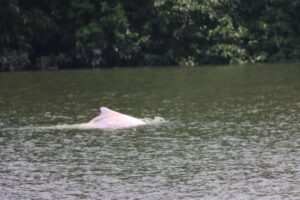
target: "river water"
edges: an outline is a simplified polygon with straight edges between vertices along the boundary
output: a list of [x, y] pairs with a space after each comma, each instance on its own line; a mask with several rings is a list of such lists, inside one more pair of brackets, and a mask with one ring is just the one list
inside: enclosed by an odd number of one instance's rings
[[[271, 199], [300, 199], [300, 64], [278, 65], [261, 65], [190, 68], [136, 68], [95, 70], [1, 73], [0, 80], [0, 199]], [[69, 125], [87, 122], [99, 114], [99, 106], [105, 106], [123, 113], [142, 118], [162, 117], [166, 122], [129, 129], [110, 131], [90, 129], [62, 128]]]

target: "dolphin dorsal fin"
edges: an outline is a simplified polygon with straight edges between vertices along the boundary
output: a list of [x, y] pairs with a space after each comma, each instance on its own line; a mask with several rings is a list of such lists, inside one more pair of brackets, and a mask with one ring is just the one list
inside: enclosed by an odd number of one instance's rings
[[105, 107], [101, 107], [100, 110], [101, 113], [100, 114], [101, 117], [109, 117], [114, 116], [122, 114], [115, 111], [111, 110], [110, 109]]
[[145, 122], [139, 119], [111, 110], [110, 109], [105, 107], [101, 107], [100, 110], [100, 114], [89, 122], [88, 121], [88, 125], [90, 125], [93, 127], [94, 127], [102, 129], [109, 129], [126, 128], [133, 127], [146, 124]]

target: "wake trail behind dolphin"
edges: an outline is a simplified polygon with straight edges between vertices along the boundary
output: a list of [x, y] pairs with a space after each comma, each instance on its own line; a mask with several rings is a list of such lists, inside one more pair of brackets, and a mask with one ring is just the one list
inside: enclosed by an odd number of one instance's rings
[[[90, 126], [90, 124], [88, 123], [79, 123], [77, 124], [64, 124], [58, 125], [40, 126], [32, 126], [16, 127], [4, 128], [1, 130], [5, 131], [30, 130], [71, 130], [87, 130], [98, 129], [98, 128]], [[154, 117], [154, 119], [148, 118], [139, 119], [145, 122], [146, 127], [147, 126], [153, 126], [168, 122], [163, 118], [161, 117]], [[111, 130], [109, 129], [102, 129], [105, 130]]]

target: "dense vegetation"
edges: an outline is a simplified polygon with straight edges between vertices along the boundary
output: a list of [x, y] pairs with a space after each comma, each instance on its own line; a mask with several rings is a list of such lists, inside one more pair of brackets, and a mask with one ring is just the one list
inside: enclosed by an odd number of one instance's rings
[[300, 0], [294, 0], [0, 0], [0, 70], [68, 68], [157, 65], [184, 65], [191, 66], [199, 64], [221, 64], [236, 63], [298, 61], [300, 57]]

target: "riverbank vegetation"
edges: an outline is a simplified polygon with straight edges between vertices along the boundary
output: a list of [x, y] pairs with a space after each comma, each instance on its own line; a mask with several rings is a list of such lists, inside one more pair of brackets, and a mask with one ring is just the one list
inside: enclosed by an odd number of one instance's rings
[[299, 61], [300, 57], [300, 11], [300, 0], [263, 0], [259, 1], [243, 0], [108, 0], [38, 0], [2, 0], [0, 4], [0, 71], [19, 70], [82, 68], [91, 68], [121, 66], [170, 65], [185, 65], [245, 63]]

